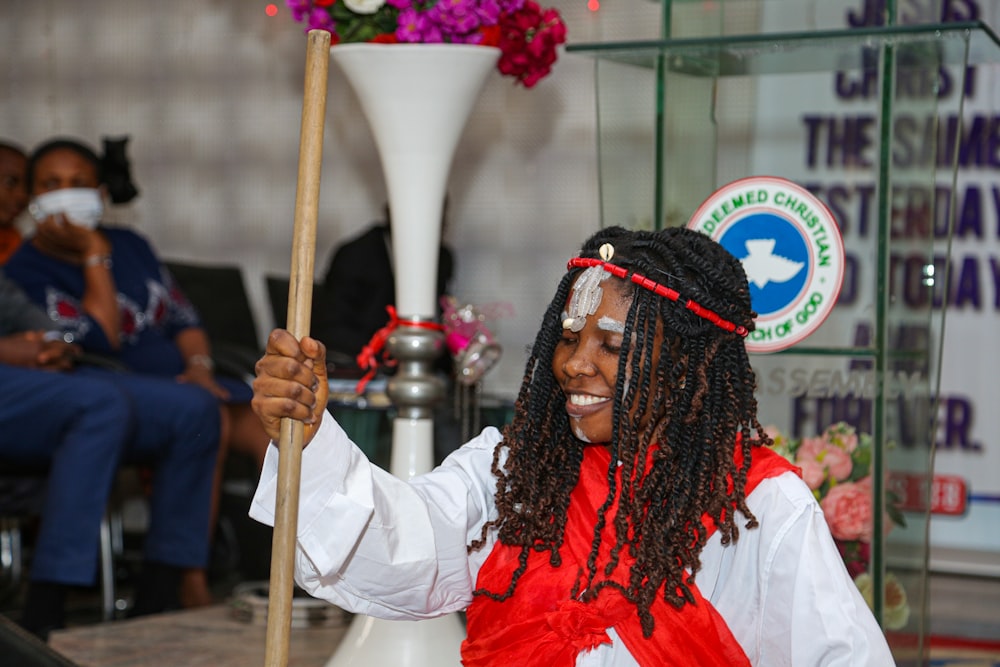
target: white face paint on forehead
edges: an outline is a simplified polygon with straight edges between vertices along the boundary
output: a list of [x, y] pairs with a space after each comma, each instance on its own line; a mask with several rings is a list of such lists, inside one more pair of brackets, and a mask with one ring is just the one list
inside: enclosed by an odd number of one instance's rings
[[597, 326], [599, 329], [616, 333], [623, 334], [625, 329], [624, 323], [610, 317], [602, 316], [598, 321]]
[[587, 316], [594, 314], [599, 306], [603, 297], [603, 290], [599, 284], [608, 279], [612, 274], [597, 266], [592, 266], [582, 272], [574, 284], [567, 311], [563, 321], [563, 328], [575, 332], [581, 331], [585, 325]]

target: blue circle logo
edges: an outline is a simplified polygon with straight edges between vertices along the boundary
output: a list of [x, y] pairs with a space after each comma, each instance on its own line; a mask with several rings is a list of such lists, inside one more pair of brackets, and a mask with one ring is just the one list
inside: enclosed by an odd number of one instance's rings
[[762, 212], [746, 216], [726, 229], [717, 241], [742, 262], [749, 282], [752, 306], [760, 317], [769, 317], [783, 311], [800, 297], [807, 284], [810, 271], [810, 252], [806, 241], [796, 226], [783, 217], [770, 212]]
[[836, 303], [843, 279], [845, 256], [842, 238], [836, 221], [823, 203], [806, 190], [788, 180], [774, 177], [752, 177], [736, 181], [720, 188], [699, 207], [687, 226], [711, 237], [742, 262], [748, 281], [752, 307], [757, 314], [754, 329], [745, 343], [749, 352], [773, 352], [789, 348], [808, 337], [822, 325]]

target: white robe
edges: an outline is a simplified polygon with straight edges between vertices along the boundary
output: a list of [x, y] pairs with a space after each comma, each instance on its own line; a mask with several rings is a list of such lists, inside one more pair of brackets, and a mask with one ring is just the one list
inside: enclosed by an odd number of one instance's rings
[[[466, 546], [480, 535], [481, 526], [496, 514], [491, 462], [501, 434], [490, 426], [429, 473], [404, 482], [369, 462], [327, 413], [315, 438], [302, 455], [295, 580], [306, 592], [350, 611], [388, 619], [422, 619], [462, 610], [470, 604], [477, 574], [492, 545], [468, 554]], [[886, 666], [894, 665], [886, 640], [846, 570], [817, 503], [807, 486], [793, 472], [762, 481], [746, 501], [761, 524], [757, 529], [741, 529], [737, 543], [722, 547], [718, 532], [705, 545], [696, 582], [704, 597], [716, 607], [754, 666]], [[252, 518], [273, 526], [277, 475], [277, 449], [271, 445], [250, 511]], [[629, 667], [637, 664], [610, 628], [611, 643], [579, 655], [577, 667]]]

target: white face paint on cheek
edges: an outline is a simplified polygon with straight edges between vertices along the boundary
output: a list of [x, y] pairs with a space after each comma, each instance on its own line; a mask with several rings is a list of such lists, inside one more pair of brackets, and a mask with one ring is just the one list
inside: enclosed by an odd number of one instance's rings
[[[625, 327], [624, 323], [608, 316], [602, 316], [597, 323], [597, 327], [602, 330], [620, 334], [624, 333]], [[630, 377], [626, 375], [626, 377], [623, 389], [623, 394], [628, 391]], [[634, 333], [632, 339], [634, 344], [635, 337]]]
[[578, 423], [578, 418], [573, 418], [573, 423], [571, 423], [571, 428], [573, 431], [576, 438], [586, 443], [591, 443], [590, 439], [586, 435]]

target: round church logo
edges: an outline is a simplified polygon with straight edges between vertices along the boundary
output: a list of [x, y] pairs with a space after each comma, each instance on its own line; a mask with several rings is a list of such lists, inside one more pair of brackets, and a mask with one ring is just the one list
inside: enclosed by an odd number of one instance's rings
[[733, 182], [719, 189], [698, 208], [687, 226], [713, 238], [742, 262], [749, 283], [752, 307], [758, 313], [756, 328], [746, 340], [749, 352], [773, 352], [789, 348], [805, 339], [820, 327], [836, 303], [844, 276], [845, 256], [843, 242], [836, 220], [823, 203], [805, 189], [785, 179], [773, 177], [750, 177]]

